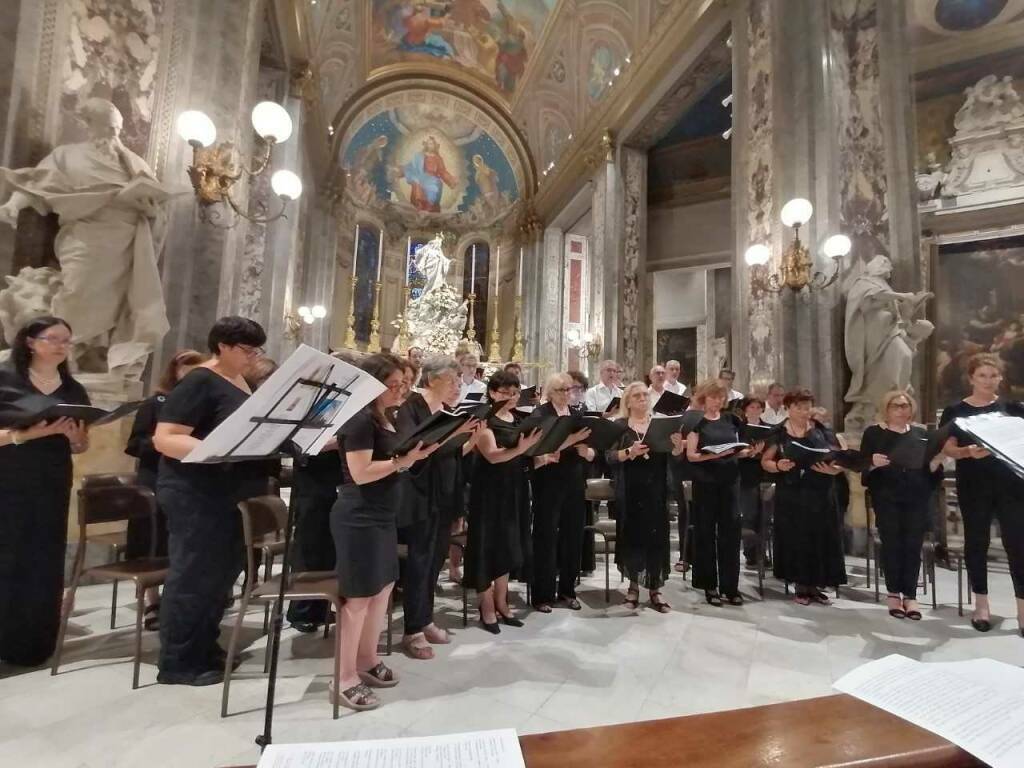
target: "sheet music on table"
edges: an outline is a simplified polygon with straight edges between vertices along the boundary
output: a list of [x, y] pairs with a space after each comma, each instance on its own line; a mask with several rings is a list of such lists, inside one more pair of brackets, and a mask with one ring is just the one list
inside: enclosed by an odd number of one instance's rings
[[866, 663], [836, 681], [833, 687], [941, 736], [995, 768], [1018, 768], [1024, 764], [1024, 694], [1024, 669], [989, 659], [976, 659], [965, 662], [937, 663], [922, 663], [894, 653], [882, 659]]
[[423, 737], [355, 741], [294, 744], [272, 744], [266, 748], [256, 768], [480, 768], [526, 768], [515, 729], [496, 730]]

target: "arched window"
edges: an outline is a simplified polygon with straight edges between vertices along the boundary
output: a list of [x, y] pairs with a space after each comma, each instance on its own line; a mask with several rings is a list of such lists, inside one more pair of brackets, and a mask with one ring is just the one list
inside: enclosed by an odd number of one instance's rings
[[416, 250], [426, 244], [428, 240], [424, 238], [413, 238], [407, 241], [409, 248], [406, 261], [408, 272], [407, 278], [410, 289], [410, 300], [416, 300], [423, 292], [425, 277], [418, 269], [415, 258]]
[[[488, 325], [487, 320], [488, 299], [491, 283], [489, 272], [489, 244], [484, 241], [478, 241], [467, 246], [464, 255], [463, 278], [463, 295], [467, 296], [471, 293], [475, 294], [474, 316], [476, 340], [482, 347], [486, 347], [485, 342]], [[474, 267], [474, 252], [475, 254], [475, 270]]]
[[354, 291], [355, 338], [359, 342], [369, 342], [370, 328], [373, 310], [375, 287], [379, 255], [379, 231], [376, 227], [360, 225], [358, 232], [358, 243], [356, 251], [356, 276], [357, 280]]

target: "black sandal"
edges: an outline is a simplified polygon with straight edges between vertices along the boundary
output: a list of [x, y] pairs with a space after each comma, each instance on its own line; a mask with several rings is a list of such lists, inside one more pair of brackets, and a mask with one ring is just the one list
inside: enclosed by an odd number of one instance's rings
[[660, 592], [652, 592], [650, 595], [650, 604], [653, 609], [660, 613], [667, 613], [672, 609], [668, 603], [656, 598], [660, 598]]
[[143, 626], [146, 631], [155, 631], [159, 630], [159, 602], [147, 606], [144, 610], [144, 614]]
[[639, 589], [635, 590], [627, 590], [626, 597], [624, 603], [629, 609], [636, 610], [639, 606], [639, 598], [640, 596]]
[[722, 606], [722, 600], [720, 596], [717, 591], [711, 591], [705, 590], [705, 598], [707, 603], [713, 606], [720, 607]]
[[552, 613], [552, 608], [550, 604], [545, 603], [543, 604], [538, 604], [533, 606], [534, 610], [543, 613], [548, 614]]
[[896, 608], [889, 608], [888, 611], [889, 615], [895, 618], [900, 619], [906, 618], [908, 614], [902, 607], [902, 599], [897, 595], [887, 595], [887, 600], [893, 601], [897, 601], [900, 603], [900, 607]]
[[399, 681], [392, 670], [386, 666], [383, 662], [379, 662], [376, 666], [363, 672], [358, 673], [361, 680], [368, 686], [382, 688], [389, 688], [397, 685]]
[[823, 592], [817, 591], [809, 595], [812, 601], [824, 606], [832, 606], [832, 600]]
[[732, 595], [727, 596], [725, 599], [730, 605], [735, 606], [741, 606], [744, 604], [744, 600], [741, 594], [737, 593]]
[[566, 601], [567, 607], [571, 610], [577, 611], [582, 609], [582, 605], [576, 597], [563, 597], [559, 599]]

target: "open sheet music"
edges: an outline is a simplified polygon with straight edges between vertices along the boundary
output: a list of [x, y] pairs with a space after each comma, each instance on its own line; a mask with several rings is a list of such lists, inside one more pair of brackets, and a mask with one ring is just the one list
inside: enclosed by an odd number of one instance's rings
[[969, 417], [960, 417], [955, 420], [955, 424], [1012, 469], [1019, 476], [1024, 477], [1024, 419], [1018, 416], [1014, 416], [999, 412], [992, 412]]
[[[187, 463], [227, 461], [272, 455], [290, 438], [306, 454], [317, 454], [345, 422], [384, 391], [384, 386], [375, 378], [356, 367], [301, 344], [260, 388], [182, 460]], [[310, 417], [307, 425], [297, 429], [296, 424]]]

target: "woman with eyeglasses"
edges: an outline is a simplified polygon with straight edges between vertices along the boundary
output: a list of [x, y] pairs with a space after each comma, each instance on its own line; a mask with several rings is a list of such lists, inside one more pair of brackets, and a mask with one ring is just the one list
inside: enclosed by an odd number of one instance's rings
[[522, 621], [514, 617], [508, 603], [509, 574], [521, 567], [524, 561], [523, 521], [529, 516], [529, 487], [524, 454], [540, 440], [540, 431], [523, 434], [516, 427], [519, 420], [514, 412], [520, 393], [519, 379], [512, 374], [497, 370], [488, 381], [488, 396], [491, 402], [503, 404], [481, 430], [477, 442], [477, 450], [481, 458], [477, 463], [470, 496], [468, 537], [465, 562], [465, 581], [479, 596], [480, 623], [491, 634], [500, 634], [500, 624], [521, 628]]
[[917, 409], [913, 397], [901, 390], [893, 390], [884, 395], [880, 403], [877, 424], [869, 425], [863, 433], [860, 450], [870, 468], [863, 474], [864, 485], [869, 491], [881, 545], [881, 557], [886, 583], [889, 614], [895, 618], [919, 620], [923, 617], [915, 600], [921, 563], [921, 550], [925, 534], [929, 527], [930, 500], [935, 487], [941, 480], [941, 455], [933, 457], [927, 464], [919, 467], [905, 467], [891, 461], [888, 454], [901, 440], [912, 440], [927, 444], [928, 435], [924, 427], [911, 423]]
[[380, 701], [371, 688], [389, 688], [398, 684], [398, 677], [380, 659], [377, 651], [379, 635], [384, 626], [390, 593], [398, 576], [397, 544], [397, 519], [401, 503], [400, 476], [430, 456], [438, 447], [419, 444], [404, 456], [395, 456], [394, 449], [399, 445], [400, 436], [390, 415], [402, 401], [405, 385], [401, 360], [392, 354], [376, 354], [363, 359], [361, 367], [385, 386], [385, 390], [370, 404], [344, 424], [338, 435], [342, 471], [338, 499], [331, 514], [331, 529], [335, 545], [339, 592], [345, 597], [337, 633], [337, 653], [340, 670], [340, 690], [330, 692], [342, 705], [355, 710], [370, 710], [380, 706]]
[[964, 556], [969, 579], [975, 598], [975, 608], [971, 623], [978, 632], [988, 632], [992, 626], [987, 584], [987, 555], [993, 518], [998, 520], [1015, 594], [1019, 631], [1024, 637], [1024, 516], [1022, 506], [1024, 483], [1008, 466], [981, 446], [955, 424], [955, 420], [989, 413], [1004, 413], [1017, 416], [1024, 415], [1021, 403], [1007, 401], [999, 396], [1003, 368], [1001, 359], [991, 354], [978, 354], [969, 359], [966, 369], [972, 392], [966, 398], [944, 409], [939, 421], [940, 427], [952, 424], [949, 437], [942, 450], [945, 455], [956, 460], [956, 477], [957, 497], [964, 524]]
[[788, 414], [779, 431], [775, 443], [766, 449], [761, 460], [762, 468], [776, 480], [773, 571], [776, 578], [795, 584], [796, 604], [806, 606], [813, 602], [829, 606], [830, 600], [821, 588], [845, 584], [847, 580], [842, 540], [842, 524], [837, 505], [835, 479], [843, 470], [833, 462], [819, 461], [807, 467], [799, 467], [786, 451], [793, 442], [819, 451], [843, 447], [833, 432], [812, 417], [814, 397], [808, 390], [800, 389], [787, 393], [783, 402]]
[[[606, 461], [613, 471], [618, 518], [615, 560], [620, 572], [629, 582], [625, 603], [632, 610], [638, 609], [641, 586], [649, 591], [650, 606], [659, 613], [669, 613], [670, 605], [662, 599], [660, 592], [671, 572], [670, 561], [669, 525], [666, 500], [668, 455], [664, 453], [650, 453], [644, 439], [651, 423], [650, 402], [647, 387], [641, 382], [633, 382], [627, 386], [621, 397], [618, 422], [626, 428], [617, 444], [605, 453]], [[684, 448], [678, 441], [673, 448], [673, 455], [678, 456]]]
[[187, 374], [169, 394], [160, 414], [153, 441], [162, 456], [157, 479], [157, 501], [167, 515], [169, 568], [161, 603], [159, 683], [201, 686], [222, 682], [225, 654], [217, 642], [226, 597], [242, 567], [242, 539], [240, 519], [236, 506], [239, 501], [266, 492], [266, 461], [213, 464], [182, 463], [183, 459], [252, 394], [245, 378], [253, 362], [261, 356], [266, 335], [259, 323], [233, 315], [218, 320], [209, 331], [208, 346], [212, 357]]
[[[594, 459], [594, 450], [583, 444], [591, 430], [584, 428], [573, 431], [556, 451], [533, 458], [533, 550], [532, 599], [535, 609], [543, 613], [550, 613], [556, 598], [565, 602], [571, 610], [580, 610], [582, 606], [576, 597], [575, 588], [580, 571], [585, 508], [585, 482], [584, 465]], [[555, 416], [569, 416], [575, 414], [569, 403], [572, 380], [566, 373], [555, 373], [548, 378], [543, 391], [548, 400], [535, 409], [530, 418], [540, 421]]]
[[[156, 387], [154, 395], [146, 400], [136, 413], [131, 433], [127, 442], [125, 453], [138, 459], [136, 471], [138, 483], [156, 492], [159, 465], [161, 456], [152, 443], [160, 413], [168, 395], [187, 373], [206, 360], [205, 356], [194, 350], [188, 349], [177, 352], [167, 365]], [[167, 529], [165, 513], [158, 506], [155, 524], [151, 525], [150, 520], [135, 518], [128, 520], [126, 538], [126, 557], [130, 559], [148, 557], [151, 552], [157, 557], [167, 557]], [[159, 627], [159, 587], [154, 587], [146, 590], [144, 617], [144, 625], [147, 630], [154, 631]]]
[[[398, 518], [399, 538], [408, 548], [402, 586], [404, 617], [403, 649], [412, 659], [428, 660], [435, 656], [430, 644], [446, 644], [451, 641], [448, 632], [435, 624], [433, 615], [435, 586], [450, 539], [450, 531], [453, 521], [462, 516], [463, 492], [462, 458], [475, 447], [477, 420], [469, 420], [456, 434], [470, 434], [468, 441], [452, 440], [445, 443], [427, 460], [415, 466], [403, 478], [401, 485], [401, 502]], [[459, 365], [452, 357], [434, 356], [423, 361], [421, 376], [424, 384], [420, 391], [410, 393], [396, 413], [395, 425], [400, 435], [410, 434], [431, 417], [457, 401], [459, 386]]]
[[[43, 422], [24, 429], [0, 428], [0, 661], [19, 666], [36, 666], [48, 660], [55, 648], [61, 613], [68, 515], [72, 478], [72, 456], [89, 448], [86, 426], [65, 418], [47, 423]], [[89, 405], [86, 389], [71, 376], [67, 363], [72, 341], [72, 329], [62, 318], [38, 317], [19, 330], [12, 345], [10, 361], [0, 364], [0, 415], [6, 405], [25, 397], [45, 395], [64, 403]]]

